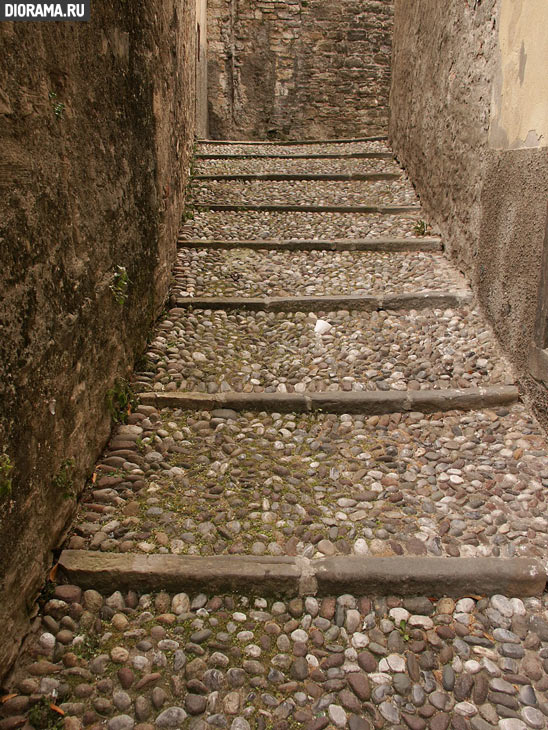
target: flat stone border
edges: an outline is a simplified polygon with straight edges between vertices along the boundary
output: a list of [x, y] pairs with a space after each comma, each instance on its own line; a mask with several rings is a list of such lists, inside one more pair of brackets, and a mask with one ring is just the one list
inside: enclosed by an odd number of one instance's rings
[[378, 415], [401, 412], [413, 412], [430, 413], [456, 410], [464, 411], [512, 404], [519, 399], [519, 389], [514, 386], [494, 386], [482, 388], [410, 391], [381, 391], [322, 393], [243, 393], [231, 392], [212, 394], [189, 392], [152, 392], [140, 393], [138, 397], [143, 405], [151, 405], [157, 408], [175, 408], [187, 410], [211, 410], [226, 408], [238, 411], [297, 412], [304, 413], [324, 412], [346, 414]]
[[420, 292], [407, 294], [380, 296], [369, 296], [351, 295], [339, 297], [329, 296], [279, 297], [178, 297], [172, 299], [172, 306], [181, 307], [192, 307], [197, 309], [289, 312], [301, 312], [332, 311], [341, 309], [365, 311], [400, 310], [421, 310], [431, 308], [453, 308], [473, 303], [473, 299], [470, 293], [457, 291], [451, 292]]
[[338, 595], [349, 592], [355, 595], [426, 595], [434, 597], [467, 595], [472, 592], [486, 595], [501, 594], [520, 597], [540, 595], [546, 586], [546, 573], [536, 561], [530, 559], [397, 557], [387, 558], [338, 557], [314, 560], [296, 557], [217, 556], [209, 557], [168, 555], [112, 554], [89, 551], [64, 550], [59, 559], [59, 572], [66, 581], [85, 589], [94, 589], [106, 594], [119, 590], [180, 592], [237, 593], [268, 595]]
[[391, 160], [395, 159], [393, 153], [389, 152], [357, 152], [355, 153], [307, 153], [281, 154], [264, 154], [256, 153], [240, 154], [198, 153], [195, 154], [195, 159], [215, 160], [230, 159], [315, 159], [374, 159]]
[[236, 204], [212, 204], [196, 201], [195, 205], [197, 209], [218, 212], [291, 212], [320, 213], [373, 214], [400, 214], [421, 211], [420, 205], [381, 205], [371, 204], [347, 206], [343, 205], [302, 205]]
[[333, 144], [356, 143], [378, 141], [387, 141], [389, 137], [385, 136], [375, 136], [356, 138], [328, 139], [298, 140], [241, 140], [226, 140], [204, 139], [196, 139], [197, 144], [226, 145], [238, 145], [259, 146], [263, 145], [270, 146], [299, 146], [321, 144]]
[[237, 174], [202, 174], [193, 176], [192, 181], [240, 181], [244, 182], [251, 181], [339, 181], [344, 182], [349, 181], [392, 181], [401, 179], [401, 174], [397, 173], [380, 172], [378, 173], [349, 173], [345, 174], [333, 173], [327, 173], [303, 174], [295, 173], [249, 174], [245, 173]]
[[305, 240], [259, 239], [251, 240], [209, 240], [180, 238], [177, 243], [179, 248], [196, 248], [230, 250], [240, 248], [261, 250], [300, 251], [324, 250], [323, 251], [391, 252], [440, 252], [444, 249], [441, 239], [432, 237], [413, 238], [373, 237], [361, 239]]

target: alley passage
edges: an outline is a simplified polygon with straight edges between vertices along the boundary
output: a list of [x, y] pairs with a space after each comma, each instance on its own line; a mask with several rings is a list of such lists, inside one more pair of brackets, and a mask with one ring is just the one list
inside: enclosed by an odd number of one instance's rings
[[166, 728], [287, 730], [294, 728], [518, 730], [545, 728], [548, 715], [548, 602], [542, 594], [548, 542], [548, 450], [544, 434], [518, 396], [511, 373], [463, 278], [442, 254], [442, 241], [426, 229], [413, 189], [382, 140], [304, 145], [210, 143], [198, 145], [193, 186], [193, 215], [182, 226], [169, 306], [151, 338], [144, 368], [133, 377], [141, 404], [114, 433], [61, 556], [59, 575], [67, 581], [44, 606], [13, 682], [14, 696], [3, 703], [0, 730], [51, 721], [50, 698], [65, 712], [65, 727], [121, 730]]

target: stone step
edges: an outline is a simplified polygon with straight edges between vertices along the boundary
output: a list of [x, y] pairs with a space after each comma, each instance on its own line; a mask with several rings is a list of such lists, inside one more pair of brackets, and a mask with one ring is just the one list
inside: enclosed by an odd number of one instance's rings
[[548, 447], [544, 433], [522, 404], [487, 407], [478, 411], [425, 413], [417, 411], [379, 415], [280, 412], [253, 410], [236, 411], [223, 402], [214, 410], [185, 410], [181, 407], [163, 408], [151, 393], [150, 404], [139, 405], [130, 425], [117, 427], [105, 453], [95, 467], [95, 477], [82, 496], [77, 517], [66, 546], [70, 549], [123, 554], [258, 555], [315, 558], [339, 556], [383, 557], [544, 558], [548, 547], [548, 519], [547, 515]]
[[369, 173], [386, 173], [402, 175], [402, 170], [394, 159], [345, 159], [323, 158], [288, 159], [284, 156], [276, 158], [262, 158], [238, 159], [196, 160], [193, 170], [195, 174], [205, 175], [220, 174], [262, 174], [266, 175], [277, 174], [307, 175], [318, 174], [358, 175]]
[[443, 244], [440, 238], [434, 237], [401, 238], [393, 237], [373, 237], [361, 239], [301, 240], [264, 239], [246, 240], [189, 239], [180, 236], [177, 242], [178, 248], [192, 248], [214, 250], [224, 250], [247, 249], [279, 251], [336, 251], [381, 252], [391, 253], [400, 252], [442, 252]]
[[134, 390], [175, 391], [213, 393], [232, 391], [239, 393], [298, 393], [311, 392], [329, 394], [340, 392], [441, 390], [504, 385], [512, 382], [508, 363], [499, 352], [492, 334], [477, 310], [465, 307], [461, 309], [363, 313], [355, 311], [304, 313], [171, 309], [157, 326], [156, 335], [149, 343], [142, 370], [134, 376]]
[[442, 292], [424, 291], [406, 294], [381, 296], [351, 295], [343, 296], [263, 297], [175, 297], [171, 301], [173, 307], [198, 309], [263, 311], [270, 312], [314, 312], [318, 311], [329, 312], [337, 310], [356, 310], [368, 312], [387, 310], [412, 310], [453, 308], [471, 304], [473, 300], [472, 295], [465, 291], [454, 291]]
[[367, 173], [250, 173], [212, 174], [195, 174], [192, 178], [193, 181], [211, 181], [228, 182], [233, 181], [242, 182], [265, 181], [279, 182], [292, 181], [310, 181], [314, 182], [331, 181], [347, 182], [356, 181], [393, 181], [401, 179], [401, 173], [381, 172], [371, 172]]
[[195, 206], [200, 209], [216, 212], [228, 212], [232, 211], [245, 212], [322, 213], [367, 214], [371, 213], [384, 215], [389, 214], [397, 214], [420, 212], [420, 206], [415, 204], [409, 205], [378, 205], [374, 203], [359, 205], [303, 205], [267, 204], [217, 204], [199, 201], [195, 201]]
[[313, 560], [302, 557], [207, 556], [108, 554], [90, 551], [64, 550], [59, 559], [59, 570], [66, 581], [81, 588], [108, 594], [120, 591], [190, 593], [244, 593], [248, 596], [324, 596], [344, 593], [356, 595], [403, 596], [429, 595], [438, 598], [446, 596], [455, 597], [477, 593], [484, 595], [535, 596], [542, 593], [546, 585], [546, 572], [539, 561], [529, 559], [397, 557], [393, 558], [335, 557]]
[[217, 160], [276, 159], [330, 159], [337, 160], [344, 159], [363, 159], [394, 160], [394, 155], [390, 152], [340, 152], [296, 153], [258, 153], [196, 153], [195, 159], [200, 160]]
[[179, 250], [173, 272], [172, 297], [265, 297], [354, 296], [389, 296], [427, 291], [443, 294], [468, 291], [467, 281], [442, 255], [426, 252], [342, 251], [294, 250], [212, 249], [203, 246], [199, 248], [183, 248]]
[[323, 213], [255, 211], [236, 210], [224, 212], [196, 209], [191, 212], [191, 218], [186, 220], [181, 229], [181, 235], [188, 238], [211, 238], [229, 240], [279, 239], [283, 240], [302, 239], [362, 239], [366, 237], [403, 237], [413, 239], [422, 239], [422, 235], [416, 231], [421, 218], [420, 211], [390, 215], [376, 213]]
[[169, 408], [204, 410], [214, 410], [222, 408], [237, 411], [262, 411], [270, 413], [318, 413], [355, 414], [370, 416], [407, 412], [438, 413], [446, 411], [464, 411], [513, 405], [519, 398], [518, 387], [510, 385], [489, 387], [408, 391], [322, 392], [286, 393], [251, 393], [227, 392], [212, 394], [189, 392], [143, 392], [138, 394], [139, 401], [144, 405], [150, 405], [158, 409]]
[[405, 177], [400, 177], [395, 180], [354, 180], [349, 182], [335, 181], [277, 181], [253, 180], [249, 181], [227, 180], [204, 181], [194, 180], [192, 184], [192, 204], [199, 208], [222, 205], [240, 209], [244, 206], [254, 210], [292, 210], [305, 208], [305, 212], [315, 212], [318, 207], [321, 212], [329, 211], [340, 212], [380, 212], [388, 207], [390, 212], [397, 212], [401, 206], [414, 206], [418, 205], [416, 194], [410, 182]]
[[375, 136], [351, 138], [333, 139], [317, 139], [295, 140], [230, 140], [200, 139], [196, 140], [197, 144], [202, 145], [223, 145], [268, 146], [292, 146], [338, 144], [346, 144], [381, 141], [387, 141], [388, 137], [382, 135], [380, 136]]

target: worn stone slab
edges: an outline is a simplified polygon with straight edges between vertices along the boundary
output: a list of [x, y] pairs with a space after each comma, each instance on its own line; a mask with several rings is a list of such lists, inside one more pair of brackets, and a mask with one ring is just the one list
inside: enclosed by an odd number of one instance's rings
[[375, 136], [352, 138], [330, 139], [286, 140], [227, 140], [205, 139], [198, 139], [197, 144], [225, 145], [270, 146], [301, 146], [308, 145], [331, 144], [357, 143], [379, 141], [387, 141], [388, 137], [384, 135], [379, 136]]
[[200, 201], [196, 201], [196, 208], [218, 212], [236, 211], [245, 212], [293, 212], [316, 213], [337, 213], [360, 214], [368, 213], [383, 214], [401, 214], [420, 211], [420, 205], [379, 205], [375, 204], [353, 205], [348, 206], [342, 205], [305, 205], [251, 204], [220, 204], [200, 203]]
[[343, 182], [360, 181], [381, 181], [385, 180], [392, 181], [400, 179], [401, 173], [378, 172], [373, 173], [300, 173], [259, 173], [209, 174], [200, 174], [192, 176], [193, 181], [241, 181], [245, 182], [256, 181], [337, 181]]
[[287, 557], [225, 556], [206, 557], [151, 554], [110, 554], [91, 551], [64, 550], [59, 558], [59, 569], [69, 582], [86, 589], [93, 589], [107, 593], [113, 590], [131, 590], [147, 592], [158, 590], [198, 592], [205, 589], [215, 592], [230, 592], [278, 594], [298, 594], [301, 571], [297, 566], [295, 559]]
[[479, 593], [483, 595], [503, 594], [511, 596], [530, 596], [542, 594], [546, 584], [546, 572], [537, 561], [524, 558], [503, 559], [491, 558], [436, 558], [414, 557], [381, 558], [331, 557], [316, 562], [315, 571], [319, 594], [325, 594], [344, 590], [357, 595], [374, 594], [448, 596], [456, 597], [472, 593]]
[[253, 153], [245, 154], [240, 154], [198, 153], [195, 156], [196, 159], [216, 160], [223, 159], [255, 159], [259, 158], [264, 159], [364, 159], [394, 159], [394, 155], [390, 152], [356, 152], [352, 153], [316, 153], [268, 154]]
[[441, 239], [433, 237], [415, 238], [372, 237], [361, 239], [305, 240], [262, 239], [248, 240], [216, 240], [190, 239], [180, 238], [177, 244], [179, 248], [196, 248], [230, 250], [243, 248], [262, 250], [299, 251], [349, 251], [382, 252], [392, 253], [397, 252], [437, 252], [443, 249]]
[[239, 309], [253, 311], [293, 312], [298, 311], [306, 312], [327, 311], [342, 309], [365, 311], [425, 309], [426, 308], [449, 308], [463, 306], [472, 302], [472, 296], [467, 292], [419, 292], [412, 294], [377, 296], [348, 295], [343, 297], [323, 296], [283, 297], [179, 297], [172, 300], [173, 306], [200, 309], [232, 310]]
[[232, 392], [212, 394], [186, 392], [152, 392], [139, 394], [140, 402], [145, 405], [152, 405], [158, 408], [174, 408], [204, 410], [211, 410], [222, 407], [234, 410], [251, 410], [273, 412], [324, 412], [348, 414], [380, 415], [390, 413], [415, 411], [425, 413], [431, 413], [455, 410], [472, 410], [488, 407], [508, 405], [518, 400], [520, 391], [514, 386], [495, 386], [484, 388], [408, 391], [384, 391], [317, 393], [238, 393]]
[[428, 595], [433, 597], [466, 595], [472, 592], [490, 595], [502, 593], [511, 596], [530, 596], [542, 594], [546, 584], [546, 573], [536, 560], [521, 558], [510, 559], [484, 558], [479, 559], [406, 557], [386, 558], [336, 557], [316, 560], [288, 557], [221, 556], [207, 557], [166, 555], [106, 554], [101, 552], [65, 550], [60, 556], [59, 570], [63, 578], [73, 585], [106, 593], [118, 590], [153, 591], [194, 591], [259, 593], [263, 595], [329, 595], [342, 593], [410, 596], [415, 595]]

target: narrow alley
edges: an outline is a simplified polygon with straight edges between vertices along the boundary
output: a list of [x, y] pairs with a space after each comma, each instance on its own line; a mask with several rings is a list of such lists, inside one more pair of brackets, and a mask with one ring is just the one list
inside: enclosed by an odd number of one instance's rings
[[429, 230], [412, 186], [382, 139], [312, 144], [201, 143], [195, 154], [192, 200], [179, 239], [169, 307], [159, 320], [131, 386], [139, 401], [116, 430], [88, 485], [54, 577], [1, 707], [0, 730], [52, 728], [63, 716], [66, 729], [151, 730], [167, 728], [289, 729], [527, 730], [545, 729], [548, 715], [548, 602], [546, 595], [548, 444], [541, 428], [519, 396], [511, 371], [464, 278], [444, 255], [442, 238]]

